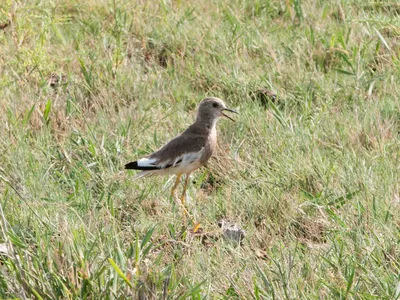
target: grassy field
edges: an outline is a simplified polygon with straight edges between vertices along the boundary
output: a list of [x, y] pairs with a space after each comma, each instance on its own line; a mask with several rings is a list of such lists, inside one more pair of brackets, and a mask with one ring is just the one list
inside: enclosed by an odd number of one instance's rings
[[[319, 1], [291, 0], [239, 1], [43, 0], [21, 1], [3, 0], [0, 5], [0, 244], [8, 249], [0, 257], [0, 298], [87, 299], [238, 299], [399, 299], [400, 293], [400, 1], [346, 0]], [[206, 167], [193, 174], [187, 207], [202, 224], [202, 234], [195, 235], [168, 193], [173, 182], [166, 177], [132, 181], [135, 173], [122, 170], [125, 163], [150, 153], [187, 127], [194, 120], [196, 107], [205, 96], [217, 96], [239, 112], [236, 124], [224, 119], [219, 122], [219, 151]], [[236, 223], [247, 232], [240, 245], [221, 238], [218, 223], [222, 218]], [[277, 97], [265, 96], [265, 91], [273, 91]]]

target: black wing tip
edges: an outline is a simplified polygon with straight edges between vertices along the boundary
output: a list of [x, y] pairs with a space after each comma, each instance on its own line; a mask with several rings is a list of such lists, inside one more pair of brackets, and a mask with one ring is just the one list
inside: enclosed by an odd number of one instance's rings
[[138, 166], [138, 165], [137, 161], [133, 161], [135, 162], [131, 162], [125, 165], [125, 169], [129, 169], [142, 170], [144, 171], [149, 170], [147, 171], [153, 170], [157, 170], [160, 168], [156, 167], [148, 167]]
[[138, 166], [137, 161], [133, 161], [135, 162], [131, 162], [125, 165], [125, 169], [138, 169]]

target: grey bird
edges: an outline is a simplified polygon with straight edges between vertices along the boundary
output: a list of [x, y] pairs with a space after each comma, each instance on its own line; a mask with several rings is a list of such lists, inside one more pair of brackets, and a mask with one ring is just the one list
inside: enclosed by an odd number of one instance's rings
[[219, 118], [223, 116], [233, 121], [236, 121], [224, 113], [224, 111], [229, 111], [237, 114], [237, 112], [227, 107], [221, 99], [214, 97], [210, 97], [202, 100], [199, 105], [195, 122], [191, 125], [182, 133], [155, 152], [146, 157], [125, 165], [125, 169], [133, 169], [142, 171], [135, 176], [135, 179], [155, 175], [165, 175], [176, 174], [177, 177], [171, 191], [171, 196], [175, 199], [175, 192], [180, 181], [182, 174], [186, 175], [182, 194], [180, 198], [181, 203], [183, 206], [190, 173], [204, 165], [209, 159], [215, 150], [217, 143], [217, 138], [216, 125]]

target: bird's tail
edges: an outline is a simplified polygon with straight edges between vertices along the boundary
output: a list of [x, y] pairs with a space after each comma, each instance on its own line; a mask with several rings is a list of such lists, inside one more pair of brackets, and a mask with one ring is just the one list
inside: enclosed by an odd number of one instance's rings
[[137, 161], [131, 162], [125, 165], [125, 169], [131, 169], [147, 171], [152, 170], [156, 170], [160, 169], [159, 166], [156, 165], [156, 159], [142, 158]]
[[148, 177], [154, 175], [154, 172], [152, 171], [143, 171], [137, 174], [133, 177], [133, 180], [136, 180], [141, 178]]
[[125, 165], [125, 169], [143, 170], [139, 173], [134, 176], [133, 180], [135, 180], [153, 175], [156, 170], [159, 170], [159, 168], [153, 165], [152, 166], [153, 161], [146, 158], [137, 161], [131, 162]]

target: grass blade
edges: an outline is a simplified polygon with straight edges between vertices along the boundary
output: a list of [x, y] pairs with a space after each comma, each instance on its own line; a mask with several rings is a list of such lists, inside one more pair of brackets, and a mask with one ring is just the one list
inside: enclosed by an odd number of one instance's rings
[[108, 260], [114, 269], [117, 273], [129, 286], [130, 287], [132, 288], [133, 286], [132, 284], [128, 279], [117, 265], [113, 259], [111, 258], [108, 259]]

